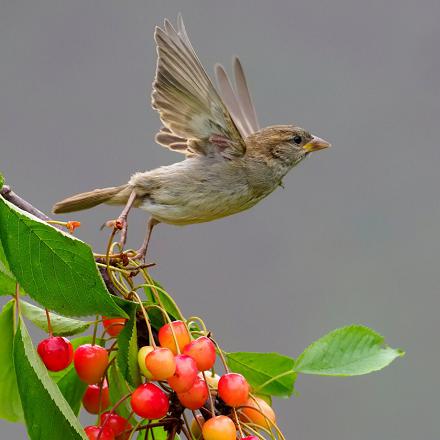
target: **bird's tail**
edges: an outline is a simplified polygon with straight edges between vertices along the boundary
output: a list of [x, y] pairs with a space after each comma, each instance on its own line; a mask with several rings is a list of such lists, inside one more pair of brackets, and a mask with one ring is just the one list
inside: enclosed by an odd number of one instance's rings
[[116, 204], [123, 204], [127, 201], [131, 190], [127, 184], [122, 186], [99, 189], [74, 195], [63, 200], [55, 204], [52, 209], [53, 213], [65, 213], [88, 209], [103, 203]]

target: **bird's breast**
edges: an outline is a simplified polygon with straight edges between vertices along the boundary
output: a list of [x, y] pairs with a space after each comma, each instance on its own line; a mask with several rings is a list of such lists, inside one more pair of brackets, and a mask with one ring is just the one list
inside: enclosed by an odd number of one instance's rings
[[224, 217], [249, 209], [273, 190], [272, 188], [255, 187], [250, 181], [247, 170], [238, 164], [223, 161], [215, 163], [200, 160], [185, 164], [187, 160], [179, 163], [181, 166], [173, 166], [151, 171], [149, 177], [151, 190], [145, 196], [139, 207], [147, 211], [159, 221], [171, 224], [182, 225], [212, 221]]

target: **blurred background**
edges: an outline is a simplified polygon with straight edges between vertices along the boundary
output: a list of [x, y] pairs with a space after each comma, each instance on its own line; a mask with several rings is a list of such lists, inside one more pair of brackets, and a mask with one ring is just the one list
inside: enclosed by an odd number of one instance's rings
[[[384, 335], [391, 346], [405, 348], [407, 355], [379, 373], [357, 378], [300, 377], [296, 385], [300, 395], [288, 401], [274, 400], [280, 424], [289, 439], [314, 440], [429, 439], [440, 438], [438, 367], [440, 360], [438, 337], [440, 238], [439, 168], [440, 64], [440, 3], [435, 0], [373, 0], [219, 1], [2, 0], [0, 18], [0, 168], [14, 190], [48, 214], [53, 203], [72, 193], [125, 183], [132, 173], [181, 160], [181, 156], [154, 144], [153, 138], [161, 123], [149, 104], [156, 59], [152, 30], [166, 17], [173, 19], [181, 11], [198, 56], [211, 74], [215, 61], [229, 66], [233, 54], [242, 57], [262, 125], [294, 122], [331, 141], [333, 148], [314, 155], [285, 178], [285, 185], [250, 211], [214, 222], [181, 228], [160, 224], [153, 236], [149, 257], [159, 264], [151, 273], [174, 295], [186, 315], [201, 315], [227, 351], [276, 351], [296, 357], [308, 344], [332, 329], [352, 323], [366, 324]], [[83, 222], [77, 236], [102, 250], [108, 233], [98, 229], [104, 221], [117, 216], [119, 208], [101, 207], [67, 217]], [[146, 215], [138, 210], [130, 216], [129, 245], [136, 248], [143, 237]], [[23, 427], [0, 421], [0, 438], [26, 439]]]

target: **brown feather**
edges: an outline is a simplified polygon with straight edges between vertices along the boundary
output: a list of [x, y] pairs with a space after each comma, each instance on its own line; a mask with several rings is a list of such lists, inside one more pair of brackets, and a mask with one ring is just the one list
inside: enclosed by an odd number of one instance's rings
[[52, 209], [53, 213], [64, 213], [88, 209], [103, 203], [124, 204], [129, 195], [124, 195], [124, 191], [127, 187], [127, 185], [123, 185], [118, 187], [112, 187], [101, 189], [96, 189], [92, 191], [77, 194], [67, 198], [55, 204]]

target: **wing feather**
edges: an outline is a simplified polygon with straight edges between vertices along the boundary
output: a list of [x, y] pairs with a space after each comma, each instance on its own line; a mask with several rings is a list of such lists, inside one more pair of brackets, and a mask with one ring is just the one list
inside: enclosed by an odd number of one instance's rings
[[[199, 60], [191, 44], [185, 29], [181, 15], [177, 21], [177, 31], [169, 21], [165, 19], [163, 28], [156, 27], [155, 35], [158, 57], [155, 82], [153, 83], [152, 106], [158, 111], [165, 128], [157, 134], [156, 139], [158, 143], [176, 151], [184, 152], [189, 155], [197, 154], [210, 155], [219, 154], [228, 158], [239, 157], [245, 154], [246, 147], [242, 136], [226, 106], [215, 89]], [[187, 149], [182, 148], [186, 143]]]
[[219, 65], [216, 66], [216, 75], [221, 97], [226, 104], [236, 125], [244, 136], [248, 136], [260, 129], [260, 127], [255, 109], [249, 90], [243, 68], [239, 59], [236, 56], [233, 63], [234, 67], [235, 87], [235, 91], [227, 74], [223, 66]]

